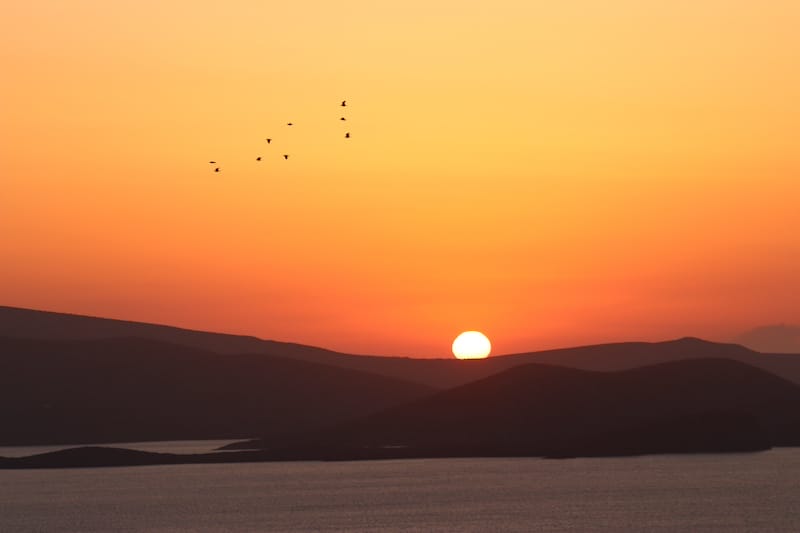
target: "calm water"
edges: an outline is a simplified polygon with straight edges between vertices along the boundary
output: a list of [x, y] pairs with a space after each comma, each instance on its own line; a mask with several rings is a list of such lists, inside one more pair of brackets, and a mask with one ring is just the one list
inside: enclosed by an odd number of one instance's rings
[[0, 471], [0, 531], [161, 531], [621, 531], [800, 531], [800, 449], [784, 449], [756, 454], [673, 456], [654, 456], [633, 458], [553, 460], [531, 459], [449, 459], [322, 463], [318, 462], [199, 465], [58, 470]]

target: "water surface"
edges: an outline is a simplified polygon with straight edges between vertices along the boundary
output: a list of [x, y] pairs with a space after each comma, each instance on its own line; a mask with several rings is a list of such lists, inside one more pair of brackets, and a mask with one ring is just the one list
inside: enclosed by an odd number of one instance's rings
[[156, 531], [167, 532], [190, 531], [641, 531], [800, 531], [800, 449], [779, 449], [761, 453], [716, 455], [672, 455], [625, 458], [550, 460], [528, 458], [510, 459], [447, 459], [346, 462], [302, 462], [155, 466], [113, 468], [0, 471], [0, 531]]

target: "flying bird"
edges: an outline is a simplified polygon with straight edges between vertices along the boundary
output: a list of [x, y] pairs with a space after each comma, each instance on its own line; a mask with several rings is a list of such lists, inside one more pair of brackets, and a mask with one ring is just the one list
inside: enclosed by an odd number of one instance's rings
[[216, 161], [209, 161], [209, 164], [216, 164]]
[[256, 161], [261, 161], [262, 157], [261, 159], [261, 156], [257, 156], [259, 157], [256, 157]]
[[289, 155], [287, 154], [285, 154], [283, 155], [284, 159], [288, 159]]
[[348, 132], [346, 133], [345, 134], [345, 138], [350, 138], [350, 133]]
[[346, 107], [346, 100], [343, 100], [341, 104], [342, 107]]
[[340, 119], [341, 121], [345, 121], [346, 119], [345, 117], [341, 117]]
[[287, 125], [288, 126], [292, 126], [293, 124], [292, 122], [288, 122]]
[[266, 138], [266, 141], [268, 144], [271, 143], [272, 138], [271, 140], [271, 138]]
[[220, 168], [218, 167], [214, 169], [215, 174], [216, 173], [220, 172]]

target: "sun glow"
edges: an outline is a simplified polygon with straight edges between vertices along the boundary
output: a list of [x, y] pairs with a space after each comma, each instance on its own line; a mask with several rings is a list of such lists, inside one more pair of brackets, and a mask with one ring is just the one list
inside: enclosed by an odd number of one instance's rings
[[487, 358], [491, 350], [491, 344], [489, 340], [483, 333], [476, 331], [466, 331], [457, 336], [452, 345], [452, 349], [454, 356], [458, 359], [482, 359]]

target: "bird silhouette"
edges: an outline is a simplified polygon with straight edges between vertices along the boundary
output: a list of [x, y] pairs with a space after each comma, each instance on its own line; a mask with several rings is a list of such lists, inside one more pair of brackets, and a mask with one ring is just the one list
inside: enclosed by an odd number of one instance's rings
[[346, 133], [345, 134], [345, 138], [350, 138], [350, 133], [348, 132]]
[[209, 164], [216, 164], [216, 161], [209, 161]]
[[346, 107], [346, 100], [343, 100], [341, 104], [342, 107]]
[[284, 159], [288, 159], [289, 155], [287, 154], [285, 154], [283, 155]]
[[262, 157], [261, 159], [261, 156], [257, 156], [259, 157], [256, 157], [256, 161], [261, 161]]
[[271, 143], [272, 138], [271, 140], [271, 138], [266, 138], [266, 141], [268, 144]]
[[292, 122], [288, 122], [287, 125], [288, 126], [292, 126], [293, 124]]
[[341, 121], [345, 121], [346, 119], [345, 117], [341, 117], [340, 119]]
[[220, 167], [219, 169], [218, 167], [214, 169], [215, 174], [216, 173], [220, 172]]

